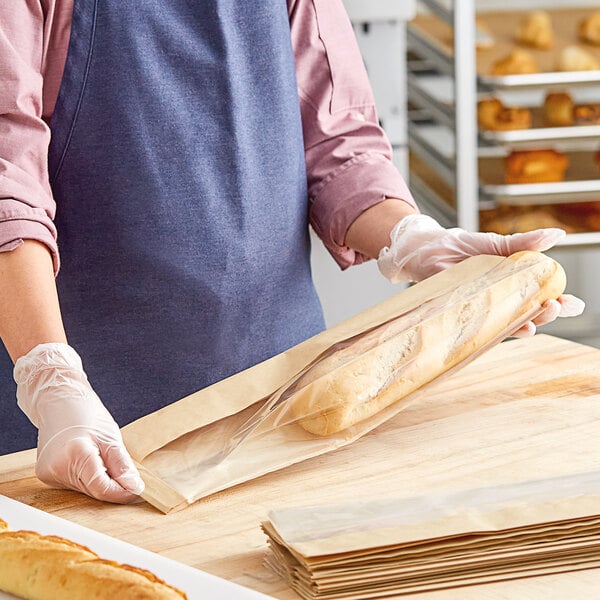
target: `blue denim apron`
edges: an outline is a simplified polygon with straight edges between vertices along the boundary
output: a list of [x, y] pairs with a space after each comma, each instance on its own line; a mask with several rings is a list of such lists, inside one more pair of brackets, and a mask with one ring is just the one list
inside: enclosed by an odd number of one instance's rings
[[[310, 272], [305, 161], [286, 0], [180, 0], [135, 2], [131, 0], [76, 0], [67, 62], [52, 123], [52, 140], [49, 155], [51, 182], [57, 204], [57, 224], [62, 265], [57, 281], [68, 340], [80, 354], [92, 385], [121, 426], [286, 349], [323, 329], [323, 317]], [[17, 408], [9, 375], [11, 366], [5, 360], [2, 382], [0, 454], [35, 446], [35, 431]]]

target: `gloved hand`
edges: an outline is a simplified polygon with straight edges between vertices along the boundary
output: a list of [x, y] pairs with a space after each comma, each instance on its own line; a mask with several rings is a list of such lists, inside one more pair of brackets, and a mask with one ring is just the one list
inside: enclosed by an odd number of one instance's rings
[[20, 407], [39, 430], [36, 474], [39, 479], [51, 486], [76, 490], [98, 499], [118, 503], [132, 502], [144, 490], [144, 484], [123, 443], [118, 426], [91, 387], [82, 366], [81, 359], [73, 348], [65, 344], [49, 343], [39, 345], [17, 360], [14, 369], [14, 377], [17, 384], [17, 400]]
[[[525, 250], [544, 251], [552, 247], [566, 235], [563, 230], [554, 228], [541, 229], [510, 235], [501, 235], [494, 233], [471, 232], [458, 228], [445, 229], [432, 218], [424, 215], [414, 214], [403, 218], [393, 229], [390, 235], [391, 241], [390, 246], [382, 249], [378, 258], [378, 266], [382, 274], [393, 283], [404, 282], [418, 282], [471, 256], [482, 254], [507, 256], [516, 252]], [[546, 302], [542, 313], [513, 334], [514, 337], [526, 337], [534, 334], [537, 326], [551, 322], [559, 316], [575, 316], [582, 313], [585, 305], [581, 299], [565, 294], [554, 300]]]

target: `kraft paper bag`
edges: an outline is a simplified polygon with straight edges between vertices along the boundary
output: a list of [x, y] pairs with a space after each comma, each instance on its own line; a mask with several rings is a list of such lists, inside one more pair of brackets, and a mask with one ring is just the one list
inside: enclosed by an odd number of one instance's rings
[[433, 590], [600, 566], [600, 471], [545, 480], [408, 499], [390, 499], [339, 505], [294, 508], [271, 512], [262, 526], [267, 535], [271, 552], [265, 562], [304, 598], [366, 598]]
[[[164, 512], [180, 509], [208, 495], [262, 475], [349, 444], [392, 417], [438, 382], [503, 340], [542, 309], [537, 298], [539, 284], [533, 271], [537, 267], [528, 262], [483, 255], [470, 258], [421, 282], [282, 353], [140, 419], [123, 428], [123, 438], [146, 484], [143, 498]], [[426, 375], [412, 390], [375, 414], [333, 433], [315, 433], [315, 424], [321, 427], [330, 409], [298, 408], [318, 405], [329, 388], [331, 374], [351, 363], [357, 340], [365, 345], [364, 353], [378, 363], [386, 358], [385, 352], [390, 343], [400, 338], [406, 346], [403, 365], [376, 392], [391, 388], [398, 382], [413, 382], [412, 372]], [[440, 323], [448, 314], [463, 320], [456, 334], [458, 340], [442, 361], [444, 367], [433, 373], [424, 360], [431, 355], [419, 351], [424, 344], [443, 352], [445, 347], [437, 326], [426, 330], [425, 323]], [[357, 398], [366, 405], [371, 399], [372, 390], [356, 391]], [[519, 275], [519, 284], [508, 289], [505, 283], [515, 281], [514, 275]], [[496, 334], [485, 337], [492, 324]], [[424, 331], [429, 331], [430, 340], [425, 342]]]

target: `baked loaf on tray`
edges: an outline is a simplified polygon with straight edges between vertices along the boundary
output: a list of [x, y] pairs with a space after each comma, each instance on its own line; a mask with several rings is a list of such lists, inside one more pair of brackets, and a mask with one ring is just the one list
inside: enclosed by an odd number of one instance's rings
[[550, 149], [537, 149], [535, 150], [515, 150], [505, 157], [505, 183], [510, 184], [551, 183], [563, 181], [569, 164], [569, 160], [566, 154]]
[[543, 50], [547, 50], [553, 46], [554, 42], [554, 34], [551, 16], [545, 11], [533, 11], [525, 15], [520, 22], [516, 37], [517, 42], [527, 46]]
[[478, 351], [512, 333], [510, 329], [520, 325], [547, 300], [557, 298], [564, 290], [566, 283], [565, 273], [558, 263], [541, 253], [527, 251], [517, 253], [507, 258], [495, 256], [475, 256], [454, 267], [457, 278], [450, 289], [442, 289], [409, 312], [383, 325], [343, 343], [319, 361], [299, 379], [295, 386], [296, 391], [290, 398], [294, 416], [305, 430], [320, 436], [332, 435], [373, 416], [459, 364]]
[[7, 592], [28, 600], [180, 600], [188, 598], [185, 593], [167, 584], [148, 571], [134, 567], [99, 558], [95, 553], [83, 546], [57, 536], [46, 536], [30, 531], [10, 531], [4, 521], [0, 520], [0, 590]]
[[532, 121], [531, 111], [527, 108], [513, 107], [506, 107], [498, 98], [484, 98], [477, 103], [477, 110], [478, 124], [481, 128], [486, 130], [503, 131], [525, 129], [530, 128]]
[[540, 71], [534, 56], [528, 51], [518, 48], [513, 48], [509, 54], [493, 63], [492, 67], [491, 74], [497, 76], [502, 76], [520, 74], [534, 74]]

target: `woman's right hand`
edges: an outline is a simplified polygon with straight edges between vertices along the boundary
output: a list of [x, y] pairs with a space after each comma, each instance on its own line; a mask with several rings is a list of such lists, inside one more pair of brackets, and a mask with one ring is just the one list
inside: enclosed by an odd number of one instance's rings
[[97, 499], [117, 503], [127, 503], [135, 500], [144, 488], [144, 484], [124, 445], [118, 426], [91, 386], [83, 369], [80, 357], [72, 347], [63, 343], [45, 343], [37, 346], [15, 362], [14, 377], [17, 384], [17, 398], [18, 404], [38, 430], [38, 449], [36, 471], [38, 478], [50, 486], [80, 491]]

